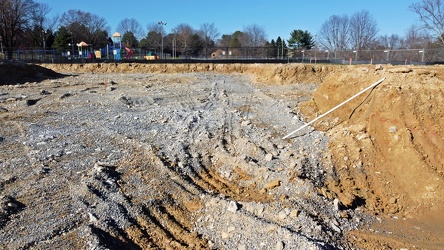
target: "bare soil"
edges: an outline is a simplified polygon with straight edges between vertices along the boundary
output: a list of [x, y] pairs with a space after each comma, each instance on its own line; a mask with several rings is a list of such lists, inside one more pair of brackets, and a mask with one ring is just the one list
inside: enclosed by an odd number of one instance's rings
[[[444, 167], [444, 71], [442, 66], [416, 66], [366, 65], [350, 66], [289, 64], [284, 65], [204, 64], [44, 64], [27, 68], [26, 78], [20, 78], [24, 71], [3, 71], [0, 82], [7, 85], [0, 89], [0, 152], [2, 212], [0, 222], [2, 248], [42, 248], [46, 247], [81, 248], [96, 246], [111, 248], [204, 248], [247, 249], [264, 246], [277, 248], [307, 247], [357, 249], [405, 248], [412, 249], [444, 249], [444, 235], [442, 211], [444, 203], [443, 175]], [[383, 82], [304, 130], [285, 140], [280, 139], [286, 134], [311, 120], [383, 77]], [[42, 236], [28, 233], [40, 224], [53, 230]], [[22, 233], [31, 235], [13, 243]], [[259, 237], [261, 233], [269, 236], [269, 242]], [[111, 223], [105, 213], [113, 214]], [[335, 201], [341, 211], [335, 211]], [[252, 243], [247, 239], [264, 241]], [[60, 79], [54, 72], [63, 73]]]

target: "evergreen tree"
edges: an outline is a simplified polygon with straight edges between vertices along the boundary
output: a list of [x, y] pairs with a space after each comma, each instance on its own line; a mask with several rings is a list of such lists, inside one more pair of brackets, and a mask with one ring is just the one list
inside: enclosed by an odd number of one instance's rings
[[63, 52], [71, 49], [69, 48], [73, 47], [68, 45], [72, 43], [71, 35], [68, 31], [65, 26], [61, 26], [57, 32], [55, 33], [53, 46], [57, 51], [58, 53]]
[[269, 49], [268, 50], [267, 56], [272, 58], [276, 58], [277, 56], [277, 48], [276, 43], [274, 39], [272, 39], [269, 44], [268, 42], [266, 45]]
[[133, 32], [127, 31], [129, 32], [125, 32], [122, 38], [122, 40], [125, 44], [127, 47], [134, 48], [138, 47], [138, 43], [139, 43]]
[[312, 35], [307, 31], [303, 31], [299, 29], [300, 30], [293, 30], [290, 34], [290, 38], [288, 41], [288, 46], [294, 49], [305, 49], [309, 50], [313, 47], [314, 43], [314, 41]]

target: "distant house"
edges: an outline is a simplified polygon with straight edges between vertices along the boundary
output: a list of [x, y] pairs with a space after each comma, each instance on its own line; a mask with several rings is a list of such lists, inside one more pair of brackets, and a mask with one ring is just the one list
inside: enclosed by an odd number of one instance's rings
[[224, 56], [222, 55], [225, 55], [225, 51], [224, 51], [220, 49], [219, 49], [215, 51], [211, 54], [211, 58], [214, 59], [220, 59]]

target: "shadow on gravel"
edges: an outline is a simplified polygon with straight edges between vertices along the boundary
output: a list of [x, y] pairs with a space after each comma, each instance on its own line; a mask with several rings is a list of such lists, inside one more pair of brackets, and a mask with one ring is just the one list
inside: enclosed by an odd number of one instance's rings
[[101, 244], [105, 247], [109, 249], [135, 249], [133, 250], [143, 249], [137, 245], [127, 239], [120, 239], [101, 229], [90, 224], [91, 232], [94, 234], [98, 237]]
[[0, 228], [1, 230], [5, 224], [9, 221], [12, 215], [17, 213], [21, 210], [25, 208], [25, 205], [14, 198], [9, 196], [1, 196], [0, 199]]
[[27, 64], [22, 62], [16, 61], [11, 61], [9, 62], [0, 62], [0, 85], [14, 85], [23, 84], [27, 82], [40, 82], [47, 79], [61, 78], [67, 76], [54, 71], [37, 65], [31, 64]]

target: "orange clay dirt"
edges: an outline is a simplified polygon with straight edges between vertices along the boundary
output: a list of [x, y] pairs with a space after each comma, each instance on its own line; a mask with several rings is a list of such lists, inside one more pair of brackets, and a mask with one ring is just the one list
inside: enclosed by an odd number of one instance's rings
[[[291, 108], [295, 113], [302, 114], [306, 122], [314, 119], [373, 83], [385, 77], [384, 81], [375, 88], [364, 93], [314, 124], [316, 130], [324, 131], [329, 138], [327, 150], [324, 155], [324, 166], [333, 174], [328, 175], [323, 187], [318, 188], [319, 194], [332, 200], [337, 198], [345, 208], [358, 208], [378, 218], [377, 222], [365, 228], [348, 232], [347, 239], [355, 248], [374, 249], [388, 248], [393, 249], [444, 249], [444, 173], [444, 66], [336, 65], [268, 64], [264, 65], [244, 64], [77, 64], [69, 65], [47, 64], [42, 66], [60, 73], [123, 73], [170, 73], [207, 72], [222, 74], [244, 74], [253, 76], [258, 87], [289, 86], [301, 83], [309, 83], [320, 84], [313, 94], [311, 100]], [[297, 98], [298, 93], [290, 89], [279, 93], [273, 92], [277, 99]], [[289, 131], [283, 131], [282, 136], [294, 129], [289, 123]], [[190, 208], [198, 205], [189, 202]], [[291, 137], [285, 141], [293, 142]]]

